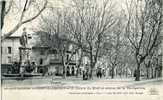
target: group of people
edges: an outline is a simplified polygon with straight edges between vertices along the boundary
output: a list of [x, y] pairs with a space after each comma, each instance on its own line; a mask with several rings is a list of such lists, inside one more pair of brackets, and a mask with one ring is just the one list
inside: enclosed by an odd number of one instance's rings
[[97, 70], [96, 74], [97, 78], [102, 78], [102, 75], [104, 75], [103, 70], [101, 68], [97, 68]]
[[[83, 80], [88, 80], [91, 76], [90, 69], [89, 68], [85, 68], [87, 69], [83, 70]], [[96, 70], [96, 74], [97, 78], [102, 78], [104, 76], [105, 78], [105, 70], [104, 70], [101, 68], [97, 68]]]
[[19, 73], [20, 65], [18, 62], [14, 62], [9, 68], [8, 66], [7, 73], [10, 74], [18, 74]]
[[83, 69], [83, 80], [88, 80], [89, 78], [89, 72], [90, 74], [89, 69], [85, 69], [84, 71]]
[[12, 74], [17, 74], [27, 72], [27, 73], [31, 73], [35, 71], [36, 67], [35, 63], [34, 62], [30, 63], [31, 62], [26, 62], [22, 65], [21, 66], [19, 62], [14, 62], [11, 67], [8, 68], [7, 71], [8, 69], [7, 73]]
[[75, 74], [76, 70], [73, 66], [70, 70], [70, 67], [67, 67], [66, 76], [74, 76], [76, 73]]

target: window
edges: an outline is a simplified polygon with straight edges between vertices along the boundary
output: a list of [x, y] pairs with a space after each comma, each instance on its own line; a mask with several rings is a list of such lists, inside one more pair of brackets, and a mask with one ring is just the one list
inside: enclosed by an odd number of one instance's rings
[[57, 54], [51, 54], [51, 59], [54, 59], [52, 60], [56, 59], [55, 60], [58, 59], [59, 59], [59, 55]]
[[40, 55], [44, 55], [44, 50], [41, 50], [40, 53]]
[[8, 54], [11, 54], [11, 47], [8, 47]]
[[54, 54], [57, 54], [57, 50], [55, 48], [53, 51]]
[[8, 57], [8, 63], [12, 63], [11, 57]]
[[59, 55], [57, 54], [55, 54], [55, 58], [58, 59], [59, 59]]
[[51, 50], [50, 49], [50, 54], [57, 54], [57, 50], [55, 49]]

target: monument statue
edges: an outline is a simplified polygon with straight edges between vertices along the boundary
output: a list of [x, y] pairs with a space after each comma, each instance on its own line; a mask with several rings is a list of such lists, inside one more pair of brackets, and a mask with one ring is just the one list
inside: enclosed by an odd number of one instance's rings
[[28, 38], [26, 30], [26, 28], [23, 28], [23, 32], [21, 37], [20, 38], [20, 43], [22, 47], [26, 48], [28, 43]]
[[21, 47], [19, 47], [20, 61], [20, 74], [24, 75], [22, 74], [27, 71], [25, 70], [30, 67], [29, 53], [29, 49], [30, 50], [32, 49], [28, 47], [28, 36], [26, 30], [26, 28], [23, 28], [23, 32], [21, 37], [20, 38], [20, 43]]

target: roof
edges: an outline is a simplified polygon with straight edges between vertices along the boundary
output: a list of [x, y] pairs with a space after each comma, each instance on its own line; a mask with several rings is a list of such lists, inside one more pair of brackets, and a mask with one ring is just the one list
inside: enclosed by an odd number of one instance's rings
[[5, 38], [7, 39], [19, 39], [21, 37], [19, 36], [11, 36], [9, 37]]
[[49, 49], [49, 47], [47, 46], [33, 46], [32, 49]]
[[[18, 39], [22, 36], [8, 36], [10, 37], [6, 37], [6, 39]], [[32, 38], [31, 34], [28, 34], [28, 39], [31, 39]]]

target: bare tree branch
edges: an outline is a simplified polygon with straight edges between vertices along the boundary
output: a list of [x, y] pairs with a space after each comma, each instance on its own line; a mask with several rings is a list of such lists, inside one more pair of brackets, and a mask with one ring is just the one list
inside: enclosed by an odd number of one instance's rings
[[43, 6], [38, 13], [34, 16], [28, 19], [23, 21], [24, 16], [26, 9], [28, 1], [29, 0], [26, 0], [25, 5], [24, 5], [20, 19], [17, 25], [11, 30], [7, 33], [4, 34], [4, 37], [3, 35], [1, 39], [3, 42], [4, 39], [10, 36], [19, 29], [20, 25], [21, 27], [22, 25], [32, 21], [35, 19], [43, 12], [47, 5], [47, 0], [45, 2]]

